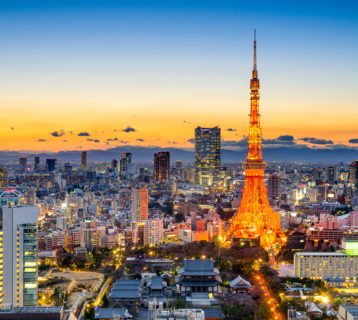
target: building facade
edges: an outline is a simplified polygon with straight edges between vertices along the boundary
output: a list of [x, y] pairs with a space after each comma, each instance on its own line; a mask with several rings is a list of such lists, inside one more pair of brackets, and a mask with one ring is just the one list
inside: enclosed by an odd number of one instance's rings
[[[11, 304], [14, 306], [37, 306], [38, 290], [37, 280], [38, 276], [37, 261], [37, 226], [39, 211], [38, 207], [34, 206], [22, 206], [17, 203], [11, 205], [1, 206], [0, 211], [1, 226], [0, 235], [0, 251], [2, 258], [0, 261], [0, 290], [3, 294], [0, 298], [0, 304]], [[8, 196], [3, 193], [2, 198]]]
[[195, 130], [195, 183], [199, 185], [210, 186], [214, 185], [219, 179], [220, 174], [221, 152], [221, 131], [219, 127], [207, 128], [197, 127]]
[[87, 160], [87, 152], [85, 151], [84, 150], [81, 154], [81, 168], [82, 170], [86, 170], [88, 169]]
[[170, 178], [170, 152], [159, 152], [154, 154], [154, 177], [156, 182], [159, 183], [163, 183], [167, 182]]
[[294, 257], [294, 264], [295, 276], [301, 278], [323, 279], [330, 278], [355, 278], [358, 273], [358, 256], [348, 255], [344, 253], [334, 252], [297, 252]]
[[144, 188], [134, 188], [136, 189], [132, 189], [132, 199], [131, 214], [131, 218], [132, 222], [141, 222], [148, 219], [148, 189]]
[[163, 224], [163, 220], [161, 219], [150, 219], [145, 221], [145, 234], [147, 238], [146, 243], [149, 245], [159, 246], [159, 245], [163, 244], [164, 231]]

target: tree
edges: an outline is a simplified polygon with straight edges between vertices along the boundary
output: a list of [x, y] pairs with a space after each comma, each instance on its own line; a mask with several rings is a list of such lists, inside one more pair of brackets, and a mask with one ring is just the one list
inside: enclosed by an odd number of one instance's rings
[[178, 300], [172, 301], [169, 303], [169, 308], [182, 309], [186, 308], [187, 306], [187, 305], [186, 301], [180, 299], [176, 299]]
[[259, 307], [257, 312], [256, 315], [257, 320], [270, 320], [274, 317], [272, 317], [272, 312], [271, 312], [269, 307], [267, 303], [266, 302], [262, 302]]
[[107, 295], [105, 294], [102, 299], [102, 307], [105, 308], [109, 307], [109, 301]]
[[133, 274], [131, 274], [130, 277], [132, 279], [139, 279], [139, 281], [142, 277], [141, 274], [137, 273]]
[[159, 266], [155, 266], [154, 268], [154, 272], [158, 275], [156, 276], [160, 276], [163, 272], [163, 268]]
[[53, 302], [54, 301], [56, 306], [59, 306], [60, 304], [60, 290], [57, 286], [54, 290], [52, 297]]
[[175, 219], [176, 223], [179, 223], [184, 221], [185, 219], [184, 215], [182, 213], [178, 213], [175, 215]]
[[95, 312], [94, 307], [93, 305], [88, 305], [90, 306], [87, 306], [84, 312], [84, 319], [87, 320], [93, 320], [95, 316]]
[[163, 208], [164, 213], [166, 213], [168, 215], [173, 215], [173, 202], [171, 202], [170, 200], [165, 202], [164, 201]]

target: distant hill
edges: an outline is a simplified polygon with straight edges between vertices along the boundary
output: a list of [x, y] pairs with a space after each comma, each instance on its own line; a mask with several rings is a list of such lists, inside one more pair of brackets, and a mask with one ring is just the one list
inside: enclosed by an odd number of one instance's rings
[[[342, 146], [338, 148], [314, 149], [307, 146], [294, 146], [267, 148], [262, 149], [265, 161], [311, 161], [334, 162], [349, 162], [358, 159], [358, 150], [353, 148]], [[149, 162], [153, 161], [153, 154], [159, 151], [169, 151], [171, 154], [171, 161], [181, 160], [186, 161], [193, 161], [194, 157], [193, 150], [174, 148], [163, 148], [155, 146], [144, 147], [134, 146], [123, 146], [104, 150], [88, 150], [88, 161], [109, 161], [120, 158], [122, 152], [132, 152], [134, 162]], [[12, 160], [16, 160], [22, 156], [26, 156], [31, 160], [36, 154], [43, 159], [50, 158], [56, 158], [63, 161], [69, 161], [76, 162], [80, 160], [81, 151], [63, 151], [55, 153], [32, 153], [8, 151], [0, 151], [0, 162], [6, 162]], [[238, 151], [234, 150], [222, 149], [222, 162], [234, 162], [245, 161], [246, 155], [246, 150], [242, 150]]]

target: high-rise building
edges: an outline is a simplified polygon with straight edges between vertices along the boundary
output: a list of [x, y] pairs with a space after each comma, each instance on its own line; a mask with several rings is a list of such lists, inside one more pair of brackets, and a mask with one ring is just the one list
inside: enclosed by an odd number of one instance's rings
[[113, 159], [111, 163], [111, 169], [114, 170], [118, 169], [118, 161], [115, 159]]
[[281, 192], [281, 179], [278, 173], [275, 173], [271, 175], [268, 180], [268, 193], [269, 199], [273, 200], [277, 200], [280, 198]]
[[201, 185], [207, 186], [211, 186], [218, 182], [220, 174], [221, 148], [220, 127], [208, 128], [197, 127], [195, 130], [195, 183]]
[[314, 168], [312, 173], [313, 183], [314, 181], [316, 185], [319, 185], [321, 182], [321, 172], [319, 168]]
[[57, 166], [57, 159], [46, 159], [46, 170], [50, 172], [52, 172], [56, 170]]
[[154, 177], [156, 182], [160, 182], [164, 183], [168, 181], [170, 177], [170, 152], [159, 152], [154, 154]]
[[85, 151], [84, 150], [81, 154], [81, 169], [86, 171], [88, 169], [87, 160], [87, 152]]
[[39, 212], [38, 206], [28, 206], [20, 205], [21, 194], [14, 191], [3, 191], [0, 195], [2, 205], [0, 209], [1, 212], [0, 217], [1, 222], [0, 237], [0, 246], [2, 257], [0, 261], [0, 275], [2, 280], [0, 283], [0, 292], [2, 292], [0, 299], [0, 304], [11, 304], [15, 306], [37, 306], [38, 292], [37, 280], [38, 276], [37, 261], [37, 225]]
[[6, 168], [5, 167], [1, 167], [3, 168], [0, 168], [0, 189], [8, 187], [8, 172]]
[[131, 220], [134, 222], [141, 222], [148, 219], [148, 189], [144, 188], [134, 188], [136, 189], [132, 189], [132, 197], [131, 216]]
[[34, 159], [34, 170], [37, 171], [40, 169], [40, 157], [38, 156], [37, 155]]
[[133, 222], [131, 228], [132, 226], [132, 243], [136, 245], [137, 246], [142, 247], [147, 245], [146, 226], [145, 222]]
[[72, 175], [72, 171], [73, 167], [72, 167], [71, 163], [67, 162], [69, 163], [65, 163], [64, 166], [64, 171], [65, 175], [70, 176]]
[[120, 175], [122, 176], [126, 176], [128, 173], [129, 168], [131, 164], [132, 154], [130, 153], [122, 153], [122, 158], [120, 160]]
[[163, 224], [163, 220], [161, 219], [150, 219], [145, 221], [145, 234], [147, 238], [145, 242], [149, 245], [153, 245], [158, 246], [162, 244], [163, 244], [163, 237], [164, 233]]
[[19, 160], [19, 164], [20, 170], [25, 171], [27, 167], [27, 157], [20, 157]]
[[320, 203], [326, 200], [327, 200], [328, 186], [325, 184], [318, 187], [318, 189], [317, 202], [321, 202]]
[[251, 81], [250, 86], [251, 92], [250, 97], [251, 103], [248, 142], [248, 148], [247, 159], [244, 164], [245, 172], [245, 181], [240, 206], [230, 225], [225, 238], [229, 241], [237, 239], [246, 239], [253, 242], [259, 241], [261, 246], [270, 250], [277, 250], [281, 245], [285, 243], [286, 238], [280, 227], [280, 216], [279, 212], [273, 211], [268, 200], [264, 178], [264, 171], [267, 164], [263, 161], [262, 150], [262, 136], [260, 123], [259, 102], [260, 97], [259, 90], [260, 87], [259, 82], [256, 61], [256, 33], [255, 31], [254, 50], [254, 61]]
[[350, 182], [352, 185], [354, 190], [356, 191], [358, 188], [358, 160], [355, 160], [350, 166]]
[[328, 184], [333, 185], [335, 184], [335, 168], [333, 167], [328, 167], [327, 172], [327, 180]]
[[182, 160], [177, 160], [175, 163], [175, 173], [180, 180], [183, 180], [183, 164]]

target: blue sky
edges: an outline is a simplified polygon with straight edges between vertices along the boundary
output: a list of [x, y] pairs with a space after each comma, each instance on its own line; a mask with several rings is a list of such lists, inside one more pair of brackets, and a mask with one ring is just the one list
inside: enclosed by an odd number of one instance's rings
[[[358, 32], [357, 1], [173, 1], [169, 0], [87, 1], [13, 1], [0, 1], [0, 107], [18, 112], [16, 120], [10, 110], [3, 115], [5, 129], [0, 130], [0, 141], [10, 149], [23, 148], [39, 139], [49, 140], [35, 148], [59, 148], [57, 141], [47, 136], [49, 132], [62, 129], [70, 131], [90, 131], [103, 141], [116, 127], [123, 128], [129, 125], [137, 128], [138, 135], [125, 140], [131, 143], [144, 138], [143, 144], [166, 144], [166, 137], [185, 147], [196, 125], [219, 125], [224, 128], [235, 127], [238, 133], [228, 132], [223, 138], [227, 140], [241, 139], [247, 131], [248, 86], [252, 64], [252, 45], [253, 29], [257, 27], [258, 49], [258, 65], [262, 88], [263, 131], [266, 138], [288, 135], [333, 139], [335, 143], [345, 143], [358, 135], [354, 119], [358, 116], [357, 72]], [[157, 128], [165, 122], [171, 131], [165, 135]], [[81, 141], [74, 140], [61, 148], [76, 148]], [[192, 127], [182, 127], [183, 120], [192, 122]], [[22, 130], [5, 131], [13, 126]], [[98, 143], [98, 148], [107, 147]]]

